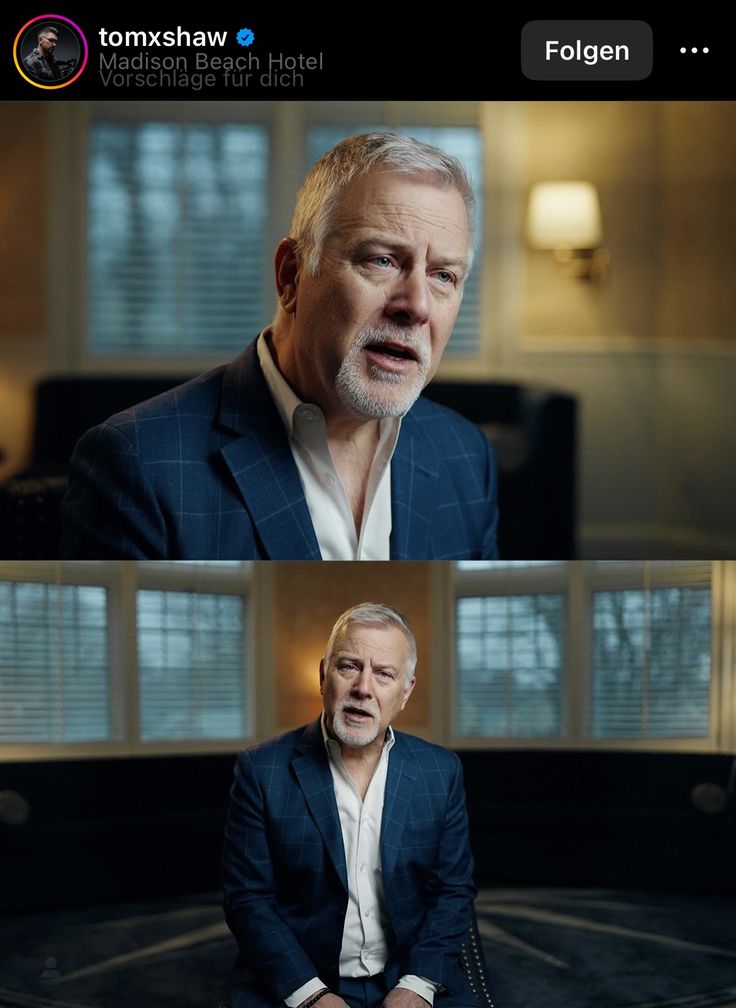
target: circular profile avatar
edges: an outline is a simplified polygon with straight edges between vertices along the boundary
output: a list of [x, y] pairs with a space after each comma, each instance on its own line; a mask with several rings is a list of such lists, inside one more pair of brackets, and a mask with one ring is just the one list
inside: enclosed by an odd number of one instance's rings
[[86, 65], [88, 54], [87, 42], [81, 30], [75, 23], [60, 15], [43, 15], [26, 23], [17, 34], [14, 47], [14, 58], [17, 69], [28, 82], [42, 88], [57, 88], [66, 86], [79, 77]]

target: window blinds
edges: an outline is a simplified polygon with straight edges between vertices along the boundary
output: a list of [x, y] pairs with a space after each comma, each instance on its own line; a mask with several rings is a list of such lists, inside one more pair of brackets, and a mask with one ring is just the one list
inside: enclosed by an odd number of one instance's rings
[[117, 355], [232, 354], [251, 342], [270, 316], [272, 307], [270, 275], [266, 283], [264, 238], [268, 205], [268, 142], [266, 129], [261, 125], [169, 122], [110, 122], [94, 120], [90, 130], [88, 226], [88, 316], [89, 348], [92, 353]]
[[562, 726], [562, 694], [564, 651], [564, 595], [540, 593], [532, 595], [469, 597], [459, 599], [457, 605], [456, 641], [457, 659], [456, 734], [466, 736], [511, 737], [551, 737], [560, 735]]
[[592, 666], [591, 733], [593, 738], [612, 738], [672, 736], [709, 736], [711, 661], [711, 621], [710, 588], [684, 586], [643, 590], [596, 591], [593, 604], [593, 659]]
[[[94, 584], [76, 585], [49, 582], [0, 581], [0, 743], [55, 744], [76, 743], [194, 741], [243, 738], [251, 732], [246, 639], [246, 601], [241, 593], [165, 589], [139, 589], [112, 576], [109, 587]], [[136, 723], [124, 714], [137, 695], [138, 734], [122, 740], [122, 725]], [[136, 614], [124, 633], [121, 610]], [[137, 689], [129, 691], [130, 676], [137, 676]]]
[[101, 741], [110, 739], [111, 733], [107, 630], [107, 593], [104, 587], [17, 582], [0, 582], [0, 742], [40, 742], [41, 743]]
[[182, 739], [238, 738], [248, 734], [247, 706], [245, 694], [244, 601], [236, 596], [169, 591], [140, 590], [137, 594], [138, 631], [138, 659], [141, 737], [143, 741]]

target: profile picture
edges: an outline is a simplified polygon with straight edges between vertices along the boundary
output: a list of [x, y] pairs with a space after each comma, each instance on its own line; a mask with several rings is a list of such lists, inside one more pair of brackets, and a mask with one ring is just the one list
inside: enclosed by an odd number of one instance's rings
[[60, 15], [46, 15], [29, 21], [21, 28], [16, 37], [14, 56], [17, 69], [28, 82], [38, 87], [49, 88], [63, 87], [77, 79], [86, 65], [88, 52], [86, 40], [81, 30], [75, 23]]

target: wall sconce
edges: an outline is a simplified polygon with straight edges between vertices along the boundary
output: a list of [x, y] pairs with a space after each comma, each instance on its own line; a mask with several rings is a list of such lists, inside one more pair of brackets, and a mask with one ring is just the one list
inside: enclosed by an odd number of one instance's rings
[[592, 183], [577, 181], [540, 183], [533, 186], [529, 198], [526, 227], [528, 240], [532, 248], [552, 251], [556, 260], [564, 266], [568, 275], [580, 279], [601, 280], [610, 262], [610, 253], [601, 247], [602, 237], [601, 212], [597, 189]]

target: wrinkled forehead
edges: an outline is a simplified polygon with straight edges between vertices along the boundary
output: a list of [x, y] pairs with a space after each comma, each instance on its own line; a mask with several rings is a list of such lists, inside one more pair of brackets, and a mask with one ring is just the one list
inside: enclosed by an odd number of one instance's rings
[[344, 237], [373, 230], [429, 234], [437, 241], [443, 241], [461, 246], [462, 251], [466, 253], [471, 241], [471, 228], [465, 201], [459, 191], [432, 176], [420, 176], [388, 171], [374, 171], [355, 178], [338, 195], [331, 214], [329, 233]]
[[368, 657], [385, 662], [402, 666], [408, 662], [410, 655], [409, 643], [406, 636], [398, 627], [379, 624], [351, 621], [338, 633], [333, 646], [333, 658], [338, 654], [348, 654], [354, 657]]

